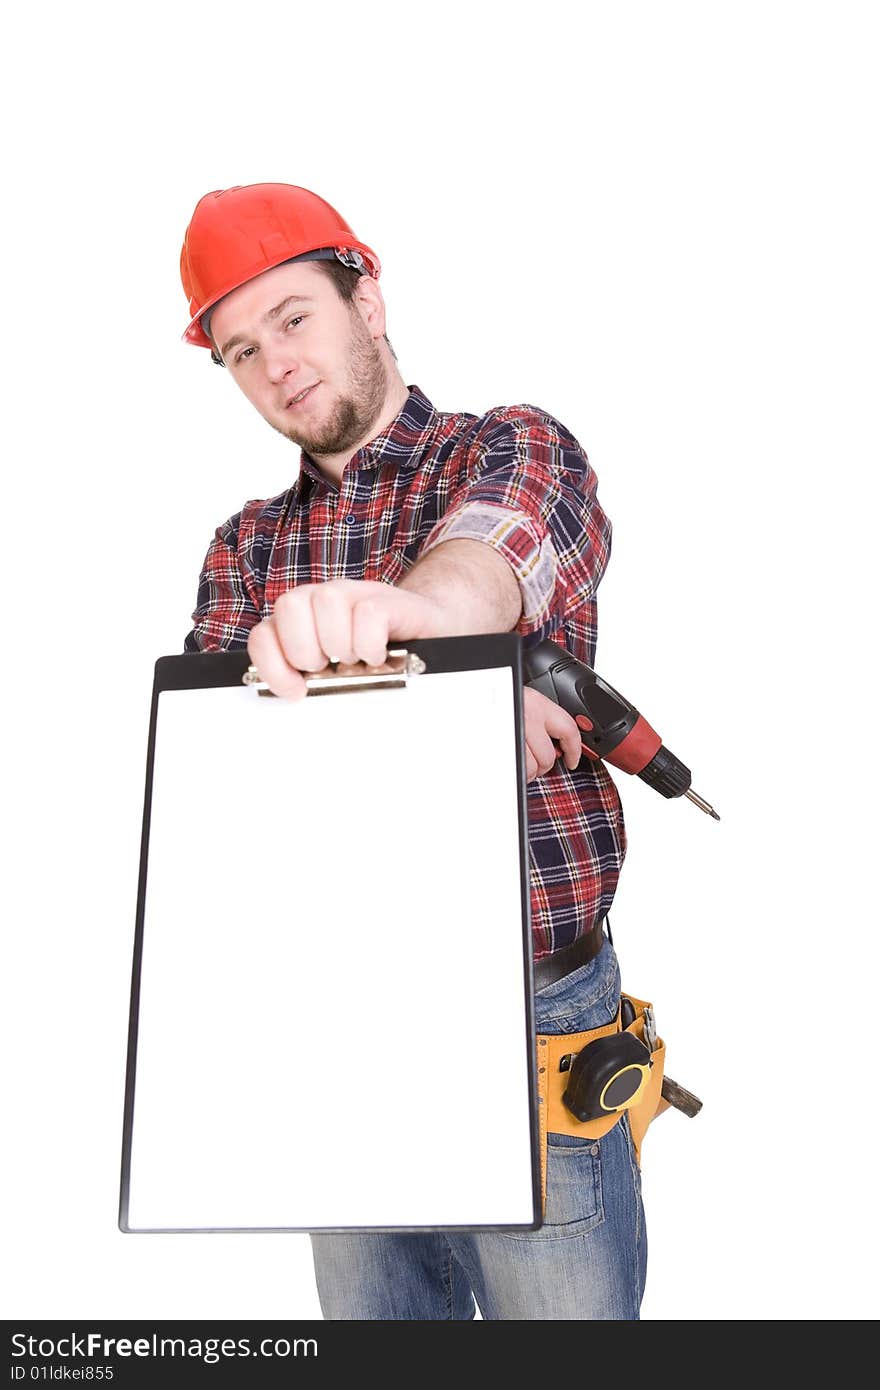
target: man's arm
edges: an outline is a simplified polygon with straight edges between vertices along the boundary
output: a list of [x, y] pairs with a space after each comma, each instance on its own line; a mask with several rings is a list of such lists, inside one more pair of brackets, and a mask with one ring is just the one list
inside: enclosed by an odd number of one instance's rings
[[[295, 588], [279, 598], [272, 616], [255, 626], [247, 643], [251, 659], [276, 695], [300, 699], [306, 692], [303, 671], [320, 669], [332, 660], [382, 665], [390, 639], [453, 636], [512, 630], [523, 611], [520, 586], [508, 562], [488, 545], [475, 540], [453, 540], [436, 546], [396, 587], [368, 581], [338, 580]], [[581, 752], [580, 734], [571, 716], [536, 691], [524, 690], [526, 780], [552, 769], [561, 750], [570, 769], [577, 765]]]
[[435, 635], [459, 635], [511, 631], [519, 620], [522, 610], [522, 598], [519, 584], [509, 564], [497, 551], [477, 540], [451, 540], [438, 546], [416, 564], [397, 587], [419, 595], [433, 602], [443, 615], [444, 631]]
[[413, 568], [401, 585], [393, 586], [379, 582], [341, 579], [297, 586], [278, 597], [271, 615], [251, 629], [247, 648], [262, 677], [276, 694], [291, 699], [300, 699], [307, 693], [302, 673], [322, 669], [331, 661], [379, 666], [386, 660], [388, 643], [395, 639], [429, 638], [511, 630], [517, 621], [521, 610], [520, 588], [505, 558], [479, 541], [459, 540], [439, 545]]
[[523, 608], [515, 629], [526, 639], [556, 638], [567, 619], [594, 602], [594, 595], [608, 558], [611, 529], [596, 496], [596, 477], [580, 444], [561, 423], [533, 407], [524, 405], [490, 411], [480, 423], [467, 454], [466, 469], [431, 532], [420, 543], [420, 557], [427, 559], [433, 550], [454, 540], [475, 539], [495, 551], [508, 563], [519, 584]]
[[259, 595], [255, 592], [252, 579], [242, 568], [239, 552], [239, 528], [242, 518], [240, 513], [218, 528], [209, 548], [200, 577], [197, 605], [193, 615], [193, 628], [186, 638], [184, 650], [189, 653], [216, 651], [243, 645], [250, 630], [259, 619]]

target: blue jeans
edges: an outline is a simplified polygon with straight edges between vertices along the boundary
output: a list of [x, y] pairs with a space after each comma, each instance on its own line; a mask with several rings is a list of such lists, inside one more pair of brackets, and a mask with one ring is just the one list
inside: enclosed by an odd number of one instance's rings
[[[647, 1248], [640, 1177], [626, 1116], [600, 1141], [550, 1134], [545, 1222], [538, 1231], [313, 1234], [311, 1238], [318, 1292], [324, 1318], [335, 1320], [464, 1320], [474, 1318], [476, 1300], [484, 1319], [637, 1320], [645, 1283]], [[620, 989], [619, 968], [613, 946], [607, 941], [596, 958], [535, 994], [536, 1031], [549, 1034], [585, 1031], [608, 1022], [616, 1016]]]

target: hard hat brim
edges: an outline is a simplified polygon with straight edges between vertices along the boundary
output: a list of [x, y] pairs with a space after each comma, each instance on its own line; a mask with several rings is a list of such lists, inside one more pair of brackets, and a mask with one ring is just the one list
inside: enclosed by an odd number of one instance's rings
[[192, 345], [213, 349], [213, 343], [202, 328], [202, 319], [228, 294], [266, 272], [288, 262], [309, 259], [312, 251], [330, 250], [345, 264], [345, 253], [356, 252], [362, 257], [366, 273], [377, 280], [381, 273], [381, 264], [376, 253], [364, 243], [350, 237], [345, 243], [331, 247], [317, 246], [305, 249], [296, 256], [282, 255], [277, 260], [262, 266], [252, 274], [235, 280], [222, 288], [198, 312], [191, 320], [184, 332], [181, 340]]

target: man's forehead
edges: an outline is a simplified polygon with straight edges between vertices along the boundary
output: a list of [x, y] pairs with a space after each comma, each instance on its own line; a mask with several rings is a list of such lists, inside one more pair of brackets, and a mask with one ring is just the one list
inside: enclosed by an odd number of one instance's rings
[[333, 288], [315, 262], [286, 263], [267, 270], [226, 295], [211, 311], [210, 331], [216, 342], [223, 334], [236, 331], [241, 320], [251, 321], [261, 319], [286, 298], [296, 296], [311, 300], [319, 298]]

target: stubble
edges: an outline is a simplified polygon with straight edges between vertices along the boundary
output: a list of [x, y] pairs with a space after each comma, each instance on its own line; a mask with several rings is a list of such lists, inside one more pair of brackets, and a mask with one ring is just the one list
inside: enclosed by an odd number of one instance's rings
[[335, 455], [346, 452], [366, 438], [381, 414], [387, 391], [386, 369], [380, 352], [357, 311], [351, 310], [352, 329], [349, 368], [349, 387], [347, 392], [338, 396], [328, 417], [317, 426], [292, 426], [278, 431], [312, 456]]

